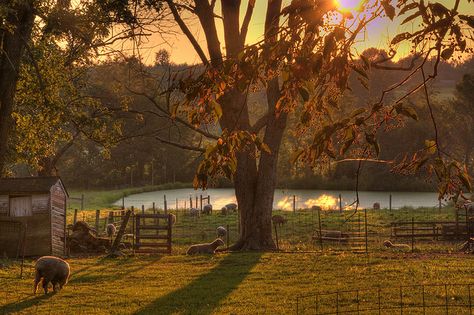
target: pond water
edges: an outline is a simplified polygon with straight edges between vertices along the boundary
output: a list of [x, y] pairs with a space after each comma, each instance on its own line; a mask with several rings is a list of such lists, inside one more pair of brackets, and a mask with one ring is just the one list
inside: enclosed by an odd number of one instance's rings
[[[179, 189], [148, 192], [131, 195], [115, 202], [115, 205], [120, 206], [124, 203], [125, 207], [129, 207], [133, 206], [139, 208], [143, 205], [147, 208], [151, 208], [154, 201], [156, 208], [163, 208], [165, 195], [167, 202], [168, 209], [175, 209], [177, 204], [179, 208], [188, 208], [190, 203], [190, 197], [194, 207], [197, 198], [209, 196], [214, 209], [219, 209], [229, 203], [236, 203], [234, 189], [229, 188], [201, 190], [190, 189]], [[314, 205], [320, 206], [324, 209], [339, 209], [339, 193], [341, 196], [343, 208], [348, 209], [352, 207], [356, 197], [355, 191], [310, 190], [292, 189], [285, 190], [276, 189], [274, 196], [274, 209], [292, 210], [294, 200], [296, 209], [305, 208], [309, 208]], [[389, 208], [390, 193], [392, 196], [392, 208], [396, 209], [404, 206], [417, 207], [438, 207], [437, 193], [425, 192], [381, 192], [359, 191], [360, 208], [371, 208], [375, 202], [379, 202], [382, 208]]]

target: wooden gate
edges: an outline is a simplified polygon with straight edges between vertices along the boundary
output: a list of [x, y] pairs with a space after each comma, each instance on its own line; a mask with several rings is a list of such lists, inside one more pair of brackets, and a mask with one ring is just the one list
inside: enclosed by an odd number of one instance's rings
[[164, 253], [171, 254], [172, 246], [172, 214], [152, 214], [140, 213], [135, 215], [135, 250], [139, 253]]

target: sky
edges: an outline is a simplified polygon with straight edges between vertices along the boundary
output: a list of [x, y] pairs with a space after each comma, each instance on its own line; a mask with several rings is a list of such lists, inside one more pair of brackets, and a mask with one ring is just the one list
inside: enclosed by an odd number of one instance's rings
[[[150, 35], [142, 45], [140, 51], [141, 56], [146, 64], [150, 64], [154, 62], [155, 54], [159, 49], [165, 49], [170, 52], [172, 62], [179, 64], [185, 63], [190, 64], [195, 64], [200, 63], [200, 60], [189, 42], [185, 36], [180, 34], [179, 30], [177, 27], [172, 30], [174, 34], [164, 35], [156, 33]], [[381, 18], [372, 22], [363, 33], [355, 48], [360, 52], [371, 47], [386, 49], [391, 39], [400, 32], [409, 31], [416, 27], [417, 22], [400, 25], [401, 19], [396, 19], [392, 22], [387, 18]], [[253, 43], [262, 39], [267, 1], [263, 0], [256, 0], [256, 4], [251, 22], [249, 28], [247, 39], [247, 43]], [[192, 32], [206, 52], [205, 38], [197, 20], [188, 19], [187, 21]], [[468, 2], [468, 0], [461, 0], [460, 7], [460, 11], [464, 14], [474, 15], [474, 2]], [[408, 55], [408, 47], [399, 47], [398, 59]], [[448, 8], [452, 8], [456, 0], [437, 0]], [[220, 20], [216, 18], [221, 44], [223, 44], [222, 28], [222, 24]], [[243, 0], [241, 7], [241, 16], [243, 19], [247, 5], [247, 0]], [[359, 2], [361, 0], [335, 0], [347, 4]], [[217, 1], [216, 9], [216, 13], [220, 13], [219, 1]], [[291, 1], [284, 0], [284, 4]]]

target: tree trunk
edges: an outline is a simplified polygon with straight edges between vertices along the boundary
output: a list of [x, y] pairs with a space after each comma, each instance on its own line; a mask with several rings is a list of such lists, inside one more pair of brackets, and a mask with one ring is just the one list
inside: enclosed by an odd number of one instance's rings
[[0, 175], [5, 174], [5, 167], [9, 151], [8, 145], [12, 122], [11, 114], [12, 114], [16, 86], [18, 78], [20, 64], [25, 45], [30, 39], [34, 19], [33, 6], [32, 1], [17, 1], [15, 5], [5, 18], [5, 22], [13, 26], [13, 31], [8, 31], [4, 29], [4, 23], [2, 23], [0, 31], [0, 37], [2, 50], [0, 52]]

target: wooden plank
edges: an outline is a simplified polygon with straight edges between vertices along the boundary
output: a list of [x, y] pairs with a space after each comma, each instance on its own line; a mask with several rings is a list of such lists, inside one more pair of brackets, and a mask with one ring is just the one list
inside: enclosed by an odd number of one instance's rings
[[145, 243], [147, 242], [143, 243], [144, 242], [140, 243], [135, 244], [140, 247], [141, 250], [144, 247], [168, 247], [168, 244], [166, 243]]
[[146, 214], [136, 214], [136, 217], [139, 218], [149, 218], [164, 219], [168, 220], [168, 215], [162, 214], [150, 214], [144, 213]]
[[162, 225], [148, 225], [146, 226], [140, 225], [140, 229], [143, 230], [168, 230], [168, 226]]
[[151, 235], [141, 234], [140, 237], [142, 239], [148, 239], [163, 240], [167, 240], [168, 238], [168, 236], [166, 235]]

